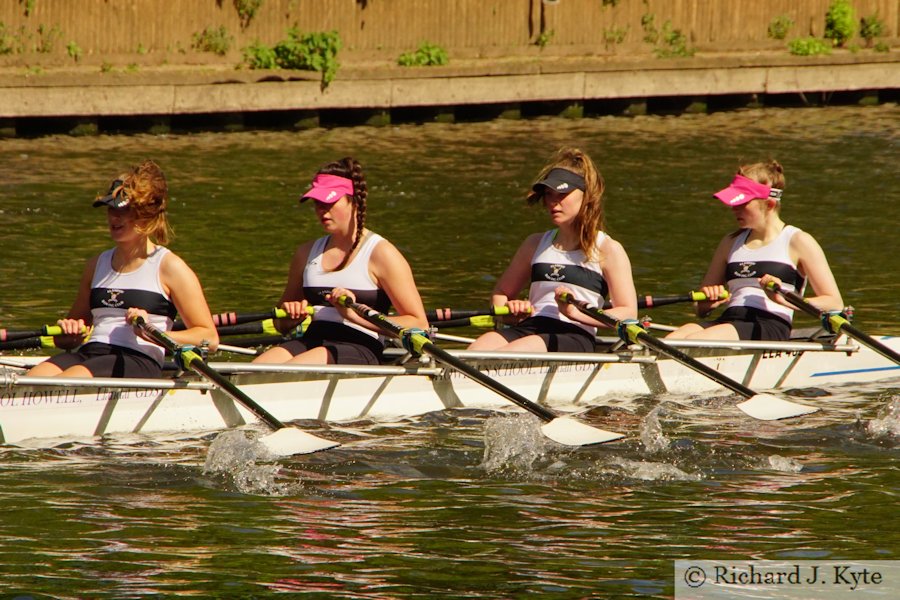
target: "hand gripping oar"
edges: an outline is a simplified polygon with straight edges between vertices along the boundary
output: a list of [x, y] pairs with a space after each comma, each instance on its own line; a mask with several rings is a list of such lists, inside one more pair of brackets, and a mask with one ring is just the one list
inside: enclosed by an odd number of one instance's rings
[[704, 364], [646, 332], [645, 330], [635, 323], [617, 320], [600, 310], [574, 298], [571, 294], [562, 294], [560, 299], [574, 306], [583, 313], [618, 331], [620, 336], [631, 343], [640, 343], [670, 357], [683, 365], [704, 375], [723, 386], [749, 399], [736, 405], [738, 408], [752, 417], [762, 420], [775, 420], [794, 417], [816, 412], [817, 408], [799, 404], [779, 398], [769, 394], [760, 394]]
[[219, 373], [207, 365], [200, 355], [191, 348], [180, 345], [165, 333], [140, 317], [134, 321], [149, 337], [178, 357], [183, 365], [209, 380], [229, 396], [244, 406], [275, 432], [258, 438], [272, 453], [282, 456], [297, 454], [305, 454], [336, 447], [339, 443], [323, 439], [293, 427], [287, 427]]
[[352, 301], [344, 296], [339, 299], [341, 304], [352, 309], [363, 318], [388, 334], [402, 339], [408, 336], [417, 354], [425, 353], [456, 370], [535, 415], [545, 422], [541, 427], [542, 432], [549, 438], [561, 444], [572, 446], [582, 446], [609, 442], [624, 437], [623, 434], [602, 430], [567, 417], [561, 417], [548, 409], [531, 401], [458, 358], [453, 356], [433, 343], [424, 335], [414, 330], [405, 329], [392, 322], [383, 314], [364, 305]]
[[[58, 336], [63, 335], [62, 328], [58, 325], [43, 325], [41, 329], [29, 331], [11, 331], [4, 329], [0, 329], [0, 342], [4, 342], [30, 338], [36, 338], [44, 336]], [[82, 333], [85, 333], [89, 330], [86, 328], [82, 328]]]
[[900, 354], [853, 326], [844, 315], [836, 311], [823, 311], [817, 308], [793, 291], [785, 290], [777, 283], [772, 282], [767, 285], [771, 290], [782, 295], [794, 306], [806, 313], [821, 320], [823, 327], [831, 333], [843, 332], [866, 346], [897, 364], [900, 364]]

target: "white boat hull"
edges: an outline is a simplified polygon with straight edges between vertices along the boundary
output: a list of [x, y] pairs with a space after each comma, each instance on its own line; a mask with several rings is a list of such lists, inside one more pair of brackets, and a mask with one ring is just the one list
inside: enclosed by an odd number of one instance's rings
[[[8, 444], [51, 443], [110, 434], [213, 431], [254, 422], [256, 417], [209, 384], [187, 375], [173, 380], [71, 379], [26, 377], [11, 368], [0, 368], [0, 442]], [[364, 419], [388, 420], [452, 408], [516, 409], [510, 402], [450, 368], [416, 362], [410, 367], [294, 367], [212, 362], [211, 367], [229, 376], [232, 382], [281, 421], [312, 420], [346, 422]], [[512, 354], [457, 352], [453, 353], [527, 398], [564, 413], [607, 402], [611, 397], [667, 393], [677, 394], [730, 393], [719, 384], [670, 359], [656, 357], [639, 349], [619, 354]], [[900, 376], [900, 367], [868, 349], [847, 342], [832, 349], [817, 343], [722, 343], [714, 349], [708, 343], [682, 342], [677, 346], [727, 376], [757, 391], [826, 386], [886, 380]], [[900, 338], [886, 337], [879, 340], [900, 351]]]

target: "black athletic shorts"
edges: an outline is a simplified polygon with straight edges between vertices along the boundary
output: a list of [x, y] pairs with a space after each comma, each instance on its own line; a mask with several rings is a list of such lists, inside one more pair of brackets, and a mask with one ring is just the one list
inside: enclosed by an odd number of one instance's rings
[[593, 352], [595, 348], [595, 337], [578, 326], [554, 318], [538, 316], [528, 318], [517, 324], [497, 331], [508, 342], [535, 334], [544, 341], [548, 350], [552, 352]]
[[294, 356], [317, 347], [324, 347], [328, 352], [333, 362], [337, 364], [376, 365], [380, 364], [383, 355], [384, 345], [380, 340], [341, 323], [325, 321], [313, 321], [301, 338], [284, 343], [279, 345]]
[[162, 378], [162, 365], [146, 354], [129, 348], [98, 342], [90, 342], [73, 351], [57, 354], [47, 360], [63, 370], [76, 365], [81, 365], [88, 369], [94, 377]]
[[725, 310], [725, 312], [714, 321], [701, 323], [702, 328], [707, 328], [718, 324], [729, 323], [734, 326], [737, 331], [740, 340], [752, 340], [785, 341], [790, 339], [791, 331], [791, 324], [780, 317], [764, 310], [748, 307], [732, 307]]

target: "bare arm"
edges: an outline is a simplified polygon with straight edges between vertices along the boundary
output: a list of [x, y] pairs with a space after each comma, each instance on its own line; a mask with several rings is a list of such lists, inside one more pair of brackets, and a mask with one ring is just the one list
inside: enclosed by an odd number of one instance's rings
[[185, 330], [169, 332], [170, 337], [180, 344], [200, 345], [208, 341], [211, 352], [217, 348], [219, 339], [201, 284], [195, 273], [180, 257], [170, 252], [163, 259], [160, 271], [160, 280], [164, 288], [172, 299], [180, 316], [185, 324]]
[[[706, 294], [707, 298], [720, 298], [726, 289], [726, 278], [727, 260], [734, 242], [734, 234], [728, 234], [721, 240], [714, 254], [708, 269], [701, 282], [700, 291]], [[696, 314], [700, 317], [705, 317], [719, 306], [729, 300], [702, 301], [695, 304]]]
[[83, 343], [84, 337], [82, 333], [83, 328], [92, 326], [92, 315], [90, 305], [91, 282], [99, 256], [95, 256], [87, 262], [83, 271], [76, 296], [66, 318], [56, 321], [65, 334], [54, 338], [57, 347], [65, 349], [73, 348]]
[[[627, 319], [635, 319], [637, 315], [637, 306], [636, 293], [633, 281], [630, 260], [624, 248], [619, 242], [607, 237], [601, 249], [603, 258], [601, 263], [603, 275], [609, 287], [609, 294], [612, 308], [604, 311], [604, 313], [618, 320]], [[560, 310], [564, 315], [573, 320], [596, 327], [605, 327], [605, 325], [582, 313], [574, 307], [568, 304], [560, 304]], [[561, 291], [569, 291], [564, 285], [557, 289], [557, 298]]]
[[[794, 235], [791, 240], [790, 249], [793, 258], [797, 264], [800, 271], [808, 280], [814, 294], [806, 300], [820, 310], [842, 310], [844, 305], [838, 286], [822, 249], [816, 240], [810, 235], [802, 231]], [[769, 293], [769, 297], [781, 304], [794, 308], [790, 303], [779, 294], [773, 294]], [[781, 282], [777, 277], [766, 275], [760, 279], [760, 285], [767, 290], [766, 285], [769, 281]]]
[[308, 303], [303, 294], [303, 275], [313, 242], [306, 242], [297, 248], [291, 261], [288, 275], [284, 290], [279, 301], [279, 307], [288, 312], [289, 318], [275, 320], [276, 327], [279, 331], [287, 332], [301, 321], [307, 317], [307, 309]]
[[531, 235], [521, 244], [504, 272], [498, 280], [492, 292], [491, 306], [508, 306], [511, 314], [519, 318], [525, 317], [531, 314], [532, 308], [530, 301], [526, 299], [519, 299], [518, 297], [528, 284], [531, 276], [531, 261], [543, 234], [539, 233]]
[[[404, 328], [414, 327], [427, 330], [428, 324], [423, 303], [419, 294], [410, 265], [403, 255], [393, 244], [386, 240], [381, 240], [374, 249], [369, 264], [370, 273], [378, 286], [386, 292], [397, 314], [391, 317], [392, 321]], [[372, 325], [365, 321], [353, 311], [348, 311], [348, 316], [353, 322], [372, 329]]]

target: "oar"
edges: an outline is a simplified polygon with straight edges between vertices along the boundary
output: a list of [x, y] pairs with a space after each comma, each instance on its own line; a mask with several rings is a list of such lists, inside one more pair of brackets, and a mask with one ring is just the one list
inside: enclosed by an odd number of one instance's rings
[[900, 364], [900, 354], [855, 327], [839, 312], [825, 311], [818, 309], [795, 292], [783, 289], [779, 284], [772, 282], [768, 286], [771, 290], [782, 295], [794, 306], [806, 313], [821, 320], [823, 324], [832, 333], [842, 332], [855, 339], [866, 346], [897, 364]]
[[618, 331], [624, 329], [625, 336], [632, 343], [640, 343], [670, 357], [685, 366], [706, 376], [723, 386], [747, 398], [744, 402], [737, 404], [738, 408], [750, 416], [762, 420], [774, 420], [795, 417], [814, 412], [819, 409], [779, 398], [770, 394], [761, 394], [728, 377], [664, 342], [650, 335], [638, 325], [617, 320], [600, 310], [574, 298], [571, 294], [566, 293], [561, 295], [562, 300], [574, 306], [583, 313]]
[[134, 321], [154, 341], [181, 359], [183, 365], [209, 380], [229, 396], [244, 406], [275, 432], [258, 438], [273, 454], [284, 456], [296, 454], [305, 454], [336, 447], [339, 443], [323, 439], [293, 427], [287, 427], [219, 373], [213, 369], [192, 349], [180, 345], [160, 329], [145, 321], [141, 316]]
[[[29, 338], [35, 338], [43, 336], [56, 336], [63, 335], [61, 327], [57, 325], [43, 325], [39, 330], [23, 331], [11, 331], [4, 329], [0, 329], [0, 342], [4, 342]], [[82, 332], [87, 331], [84, 328]]]
[[0, 350], [18, 350], [43, 348], [48, 349], [56, 349], [55, 339], [51, 336], [36, 336], [32, 337], [12, 340], [13, 341], [0, 342]]
[[363, 318], [377, 327], [387, 334], [401, 339], [408, 335], [416, 352], [429, 354], [439, 361], [459, 371], [477, 382], [535, 415], [545, 422], [541, 427], [542, 432], [549, 438], [564, 445], [581, 446], [604, 443], [622, 438], [623, 434], [602, 430], [567, 417], [561, 417], [548, 409], [529, 400], [461, 360], [453, 356], [433, 343], [424, 335], [398, 326], [381, 313], [364, 305], [352, 301], [345, 296], [340, 298], [340, 303], [352, 309]]
[[[496, 306], [482, 310], [464, 310], [448, 308], [435, 309], [426, 311], [426, 317], [429, 322], [437, 322], [444, 327], [448, 327], [447, 321], [453, 322], [453, 326], [463, 326], [456, 323], [469, 324], [464, 321], [473, 318], [509, 315], [509, 309], [504, 306]], [[704, 301], [708, 299], [704, 293], [691, 291], [687, 294], [674, 296], [645, 296], [637, 298], [637, 306], [641, 309], [651, 308], [685, 302], [695, 302]], [[727, 299], [729, 295], [725, 290], [719, 299]], [[605, 309], [612, 308], [611, 302], [606, 302], [603, 307]], [[472, 325], [483, 326], [473, 321]]]
[[[244, 324], [268, 319], [283, 318], [287, 318], [287, 313], [282, 309], [278, 308], [274, 308], [265, 312], [249, 313], [237, 313], [233, 312], [221, 313], [213, 315], [213, 321], [215, 326], [219, 328]], [[180, 320], [173, 323], [173, 330], [181, 330], [185, 329], [185, 324]], [[312, 314], [313, 308], [309, 306], [308, 311]]]

